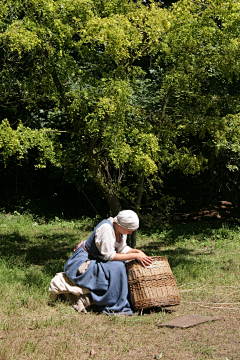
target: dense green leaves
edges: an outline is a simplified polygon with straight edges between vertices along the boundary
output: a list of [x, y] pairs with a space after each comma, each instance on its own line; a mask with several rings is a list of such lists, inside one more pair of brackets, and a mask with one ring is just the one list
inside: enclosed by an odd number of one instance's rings
[[[60, 164], [75, 177], [82, 172], [93, 179], [103, 192], [113, 212], [120, 208], [119, 197], [123, 193], [138, 207], [144, 190], [144, 179], [152, 188], [164, 163], [170, 169], [180, 168], [185, 174], [199, 173], [208, 166], [210, 148], [217, 158], [224, 152], [228, 158], [225, 164], [229, 170], [238, 170], [238, 155], [239, 71], [239, 46], [240, 4], [233, 0], [223, 3], [217, 0], [202, 1], [180, 0], [171, 7], [165, 8], [158, 2], [151, 2], [145, 6], [142, 2], [83, 0], [31, 0], [6, 2], [2, 0], [0, 4], [0, 26], [1, 90], [0, 105], [4, 112], [3, 119], [8, 118], [13, 130], [4, 121], [1, 145], [4, 159], [16, 152], [21, 158], [29, 147], [37, 147], [44, 157], [55, 164]], [[13, 126], [19, 117], [28, 127], [20, 125], [17, 129]], [[53, 136], [55, 130], [62, 131], [57, 141]], [[5, 140], [10, 132], [15, 144]], [[58, 142], [58, 149], [62, 146], [62, 156], [60, 160], [60, 151], [55, 149]]]
[[13, 130], [7, 120], [3, 120], [0, 126], [0, 149], [2, 157], [5, 162], [7, 161], [9, 157], [16, 154], [19, 161], [27, 155], [29, 150], [36, 147], [39, 153], [36, 167], [38, 168], [46, 166], [46, 160], [50, 161], [53, 165], [57, 166], [61, 166], [60, 162], [61, 152], [61, 146], [57, 140], [56, 134], [50, 129], [33, 130], [24, 126], [21, 122], [18, 126], [16, 130]]

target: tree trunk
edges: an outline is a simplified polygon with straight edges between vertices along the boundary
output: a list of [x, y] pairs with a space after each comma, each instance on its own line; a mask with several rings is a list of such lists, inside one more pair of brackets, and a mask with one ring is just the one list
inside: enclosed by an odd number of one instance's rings
[[143, 173], [140, 178], [140, 180], [139, 184], [137, 197], [136, 204], [136, 212], [138, 213], [140, 209], [141, 203], [144, 187], [144, 183], [145, 177]]
[[108, 167], [108, 163], [106, 159], [105, 172], [102, 168], [97, 158], [92, 157], [94, 156], [89, 156], [88, 159], [88, 164], [90, 171], [91, 169], [91, 174], [94, 181], [100, 190], [102, 191], [103, 195], [107, 202], [109, 206], [111, 215], [116, 216], [121, 209], [121, 205], [115, 189], [114, 183], [111, 176]]
[[[145, 177], [143, 173], [140, 178], [140, 180], [138, 190], [137, 198], [135, 206], [135, 210], [137, 214], [139, 213], [140, 209], [141, 203], [144, 187], [144, 181]], [[135, 231], [130, 235], [128, 235], [127, 244], [132, 248], [136, 248], [136, 241], [137, 235], [136, 237], [137, 231]]]
[[136, 248], [136, 235], [137, 231], [134, 231], [131, 235], [127, 235], [127, 242], [128, 246], [130, 246], [132, 248]]
[[121, 205], [119, 200], [113, 188], [111, 183], [103, 183], [105, 184], [100, 184], [100, 187], [105, 198], [108, 203], [110, 210], [112, 216], [116, 216], [121, 210]]

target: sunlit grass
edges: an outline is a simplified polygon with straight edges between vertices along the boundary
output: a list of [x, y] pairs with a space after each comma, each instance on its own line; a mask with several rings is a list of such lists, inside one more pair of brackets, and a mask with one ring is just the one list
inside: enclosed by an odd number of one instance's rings
[[[155, 354], [162, 354], [171, 359], [226, 359], [219, 355], [217, 338], [210, 332], [211, 325], [199, 328], [198, 333], [201, 338], [201, 345], [193, 340], [195, 336], [194, 330], [189, 330], [188, 338], [174, 330], [163, 328], [160, 331], [157, 325], [172, 318], [174, 314], [163, 311], [144, 312], [142, 316], [123, 317], [99, 315], [95, 313], [77, 314], [67, 303], [57, 302], [53, 305], [49, 300], [48, 288], [51, 278], [58, 272], [63, 271], [63, 266], [77, 243], [87, 238], [99, 219], [86, 219], [67, 221], [57, 218], [47, 223], [42, 219], [36, 219], [28, 215], [12, 215], [0, 214], [0, 356], [0, 360], [19, 359], [62, 359], [68, 357], [72, 359], [89, 359], [91, 349], [95, 349], [97, 359], [127, 359], [133, 357], [137, 359], [153, 359]], [[240, 262], [239, 257], [240, 244], [239, 227], [238, 223], [196, 223], [185, 224], [168, 224], [160, 229], [140, 229], [137, 236], [137, 246], [151, 256], [158, 255], [167, 257], [176, 279], [182, 300], [180, 306], [173, 309], [176, 315], [191, 313], [214, 315], [224, 312], [232, 325], [226, 328], [226, 320], [219, 331], [222, 341], [229, 341], [239, 336], [239, 325], [235, 326], [231, 317], [231, 312], [240, 309], [239, 295]], [[236, 351], [229, 358], [235, 359]], [[169, 349], [169, 338], [172, 344]], [[234, 312], [235, 320], [238, 313]]]

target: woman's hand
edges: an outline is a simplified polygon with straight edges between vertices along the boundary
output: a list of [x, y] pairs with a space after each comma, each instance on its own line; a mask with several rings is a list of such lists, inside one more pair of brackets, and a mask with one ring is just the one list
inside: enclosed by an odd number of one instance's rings
[[142, 266], [148, 266], [152, 264], [152, 259], [146, 255], [143, 251], [136, 249], [131, 248], [128, 252], [127, 254], [131, 254], [129, 258], [123, 260], [130, 260], [135, 259], [141, 262]]
[[134, 260], [138, 260], [144, 267], [152, 264], [152, 259], [140, 250], [134, 249], [130, 249], [128, 253], [116, 253], [114, 256], [113, 261], [123, 261]]
[[144, 267], [148, 266], [152, 264], [152, 259], [145, 254], [141, 251], [139, 252], [135, 255], [135, 257], [140, 263], [141, 261], [142, 266]]
[[82, 247], [80, 246], [84, 243], [83, 242], [82, 240], [81, 242], [77, 244], [77, 245], [73, 250], [74, 253], [79, 247]]

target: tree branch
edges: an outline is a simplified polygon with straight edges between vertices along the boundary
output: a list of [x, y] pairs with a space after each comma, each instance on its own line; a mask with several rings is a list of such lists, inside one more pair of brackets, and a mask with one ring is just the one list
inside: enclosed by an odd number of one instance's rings
[[[161, 125], [162, 125], [164, 118], [165, 118], [167, 105], [168, 103], [173, 90], [173, 89], [171, 86], [168, 91], [167, 96], [165, 100], [165, 101], [162, 112], [160, 120]], [[157, 135], [158, 139], [160, 138], [160, 130]]]
[[136, 209], [138, 212], [141, 205], [142, 196], [144, 188], [144, 183], [145, 177], [143, 173], [140, 178], [140, 181], [138, 191], [136, 203]]
[[51, 73], [53, 81], [61, 97], [63, 102], [66, 109], [68, 108], [70, 104], [67, 98], [66, 97], [65, 92], [61, 83], [58, 77], [55, 67], [53, 67], [53, 69]]

